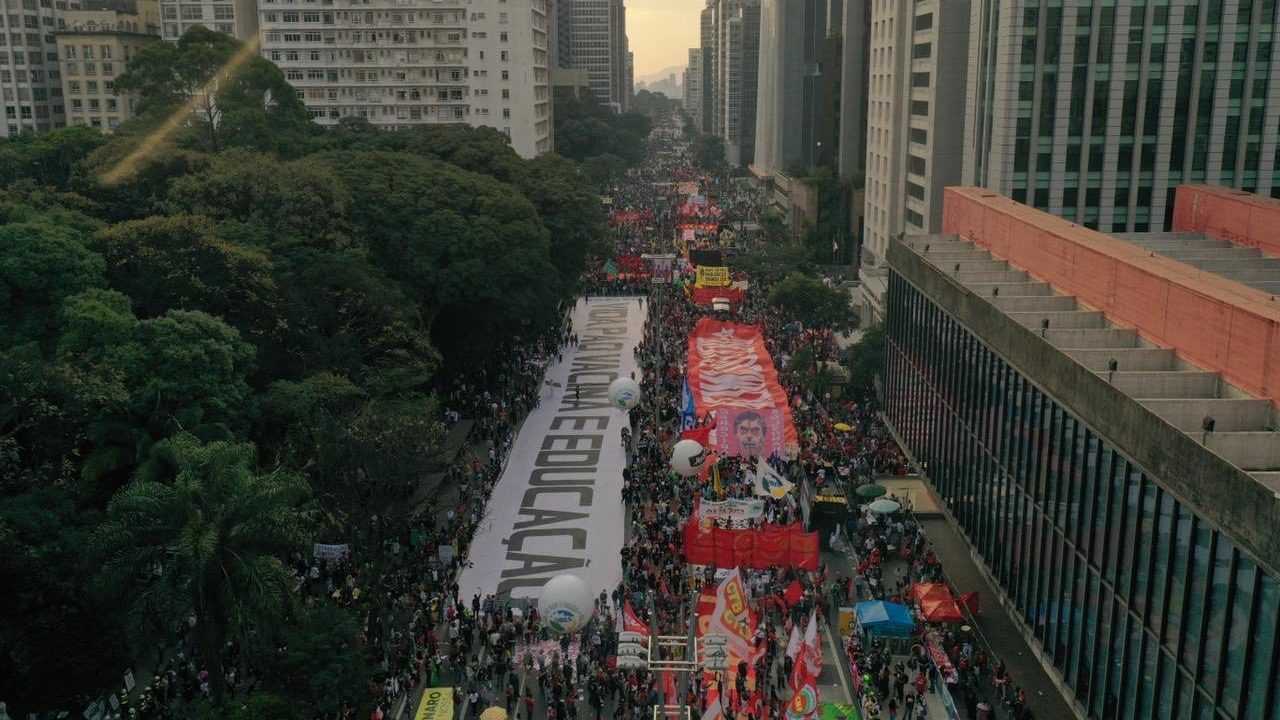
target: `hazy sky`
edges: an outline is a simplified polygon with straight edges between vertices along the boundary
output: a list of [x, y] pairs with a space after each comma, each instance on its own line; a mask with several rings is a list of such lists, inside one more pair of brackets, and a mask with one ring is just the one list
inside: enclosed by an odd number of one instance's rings
[[697, 45], [700, 33], [700, 13], [705, 4], [705, 0], [626, 0], [626, 19], [629, 48], [634, 54], [635, 67], [634, 72], [636, 80], [671, 66], [686, 66], [688, 58], [688, 49]]

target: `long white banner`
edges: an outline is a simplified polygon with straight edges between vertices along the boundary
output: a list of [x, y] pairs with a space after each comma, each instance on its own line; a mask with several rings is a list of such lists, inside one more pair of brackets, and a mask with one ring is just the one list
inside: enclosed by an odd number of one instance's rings
[[580, 298], [571, 317], [579, 345], [565, 349], [562, 361], [549, 364], [539, 406], [529, 414], [518, 433], [501, 476], [488, 503], [485, 516], [470, 547], [467, 564], [458, 586], [465, 599], [474, 593], [537, 599], [545, 582], [556, 574], [574, 573], [586, 580], [596, 593], [613, 590], [621, 580], [620, 556], [626, 523], [621, 494], [626, 457], [620, 434], [627, 421], [626, 413], [613, 407], [607, 398], [607, 386], [619, 376], [639, 375], [634, 352], [641, 341], [646, 308], [643, 300], [634, 297]]

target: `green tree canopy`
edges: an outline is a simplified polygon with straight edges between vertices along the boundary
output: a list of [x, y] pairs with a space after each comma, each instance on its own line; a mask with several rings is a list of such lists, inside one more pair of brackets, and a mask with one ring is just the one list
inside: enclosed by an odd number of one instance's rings
[[0, 334], [10, 339], [24, 338], [47, 339], [49, 332], [58, 323], [57, 312], [64, 299], [86, 289], [105, 285], [103, 259], [83, 244], [79, 233], [73, 229], [44, 222], [19, 222], [0, 226]]
[[843, 331], [853, 327], [856, 322], [856, 316], [851, 305], [851, 299], [847, 291], [829, 286], [823, 282], [798, 273], [792, 273], [769, 291], [768, 304], [781, 308], [788, 320], [802, 322], [805, 326]]
[[183, 432], [157, 445], [151, 452], [166, 456], [166, 465], [177, 469], [172, 478], [140, 479], [119, 491], [107, 506], [107, 519], [92, 536], [92, 550], [101, 563], [93, 585], [97, 596], [122, 601], [128, 606], [126, 627], [132, 640], [140, 645], [167, 634], [190, 615], [195, 615], [197, 644], [219, 698], [224, 691], [222, 645], [231, 638], [252, 647], [255, 635], [274, 629], [292, 608], [293, 577], [279, 558], [305, 544], [302, 509], [309, 490], [300, 476], [282, 469], [263, 473], [255, 469], [255, 448], [249, 443], [219, 442], [205, 444]]
[[560, 277], [549, 261], [549, 238], [531, 203], [513, 188], [486, 177], [406, 154], [351, 152], [335, 152], [318, 156], [336, 172], [351, 194], [353, 233], [366, 243], [372, 257], [388, 276], [402, 283], [419, 310], [419, 325], [445, 353], [446, 360], [463, 362], [492, 346], [496, 339], [519, 333], [534, 322], [546, 322], [560, 296]]
[[175, 214], [119, 223], [99, 232], [93, 243], [105, 259], [111, 285], [119, 289], [132, 299], [134, 310], [144, 317], [154, 317], [174, 308], [203, 311], [223, 318], [246, 333], [269, 333], [276, 293], [268, 257], [262, 252], [221, 239], [212, 221], [201, 216]]
[[191, 132], [181, 136], [215, 152], [228, 145], [244, 145], [264, 150], [278, 150], [283, 139], [291, 133], [311, 133], [315, 128], [305, 107], [278, 67], [232, 37], [197, 25], [186, 32], [174, 43], [152, 43], [137, 52], [129, 61], [124, 72], [115, 81], [116, 91], [137, 93], [137, 112], [141, 119], [135, 131], [150, 132], [175, 113], [192, 113]]

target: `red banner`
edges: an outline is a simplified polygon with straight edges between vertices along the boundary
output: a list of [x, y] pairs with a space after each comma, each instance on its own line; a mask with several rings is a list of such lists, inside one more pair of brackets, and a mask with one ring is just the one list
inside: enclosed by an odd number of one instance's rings
[[777, 373], [758, 327], [702, 318], [688, 340], [688, 383], [698, 409], [702, 412], [716, 410], [718, 428], [711, 436], [713, 446], [730, 455], [759, 456], [784, 455], [797, 445], [797, 437], [786, 395], [778, 381]]
[[799, 523], [787, 526], [766, 525], [759, 529], [739, 530], [718, 527], [705, 529], [698, 522], [691, 520], [683, 529], [685, 558], [690, 564], [713, 565], [723, 568], [742, 567], [753, 569], [767, 569], [782, 566], [808, 570], [817, 570], [819, 554], [819, 538], [816, 532], [806, 533]]
[[789, 538], [789, 531], [785, 526], [767, 525], [759, 531], [751, 560], [752, 567], [763, 568], [781, 566], [789, 564], [790, 545]]
[[723, 298], [734, 304], [744, 302], [747, 294], [742, 289], [731, 287], [706, 287], [702, 288], [691, 287], [689, 289], [691, 299], [695, 304], [704, 305], [710, 305], [716, 298]]

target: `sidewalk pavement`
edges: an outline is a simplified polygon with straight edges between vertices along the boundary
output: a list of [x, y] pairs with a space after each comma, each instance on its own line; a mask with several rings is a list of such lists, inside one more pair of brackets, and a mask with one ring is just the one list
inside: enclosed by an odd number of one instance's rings
[[928, 537], [949, 581], [960, 593], [978, 590], [981, 597], [981, 611], [975, 618], [976, 627], [988, 644], [995, 658], [1003, 661], [1012, 676], [1013, 684], [1025, 690], [1031, 708], [1037, 718], [1066, 719], [1076, 717], [1074, 709], [1070, 706], [1044, 668], [1008, 611], [997, 599], [999, 591], [989, 583], [972, 558], [969, 543], [944, 519], [921, 519], [920, 524]]
[[[829, 639], [837, 656], [836, 662], [839, 666], [840, 682], [849, 683], [848, 695], [853, 695], [850, 671], [843, 649], [844, 638], [839, 636], [838, 606], [832, 606], [828, 620], [828, 626], [831, 634]], [[855, 565], [849, 555], [834, 551], [823, 552], [823, 559], [833, 572], [840, 572], [846, 577], [852, 577], [855, 573]], [[882, 573], [886, 585], [891, 584], [898, 576], [899, 568], [905, 577], [909, 569], [906, 562], [896, 554], [892, 554], [884, 561]], [[925, 697], [928, 710], [927, 718], [945, 720], [948, 716], [940, 696], [935, 692], [928, 692]], [[823, 686], [823, 682], [828, 673], [829, 665], [824, 672], [819, 684], [823, 702], [839, 701], [846, 702], [843, 698], [845, 693], [835, 694], [828, 694], [828, 688]], [[858, 602], [872, 599], [869, 593], [865, 593], [861, 596], [857, 596], [845, 606], [852, 607]], [[882, 705], [882, 717], [888, 718], [887, 709]], [[857, 696], [849, 701], [860, 707]]]

